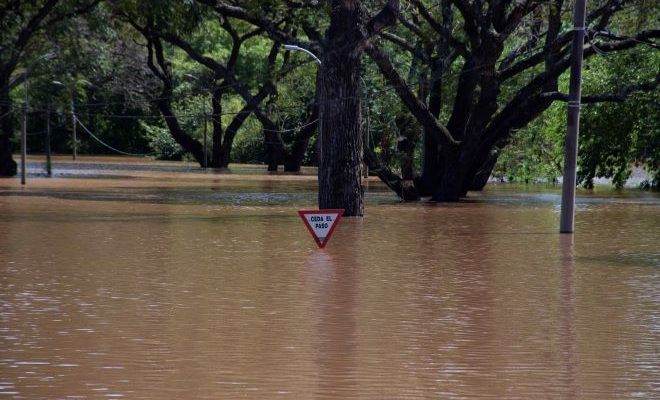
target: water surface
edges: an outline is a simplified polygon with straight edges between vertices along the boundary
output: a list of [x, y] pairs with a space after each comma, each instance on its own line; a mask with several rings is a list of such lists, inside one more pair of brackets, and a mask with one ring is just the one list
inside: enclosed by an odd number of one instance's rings
[[168, 168], [109, 168], [102, 171], [72, 167], [50, 179], [31, 175], [24, 189], [12, 178], [0, 182], [0, 398], [260, 399], [396, 399], [590, 399], [657, 398], [660, 387], [658, 351], [659, 336], [660, 198], [642, 193], [579, 194], [574, 237], [558, 234], [559, 188], [523, 190], [498, 185], [459, 204], [401, 203], [375, 181], [369, 181], [365, 219], [343, 219], [325, 250], [319, 251], [295, 211], [315, 207], [316, 184], [313, 176], [252, 175], [204, 173], [167, 164]]

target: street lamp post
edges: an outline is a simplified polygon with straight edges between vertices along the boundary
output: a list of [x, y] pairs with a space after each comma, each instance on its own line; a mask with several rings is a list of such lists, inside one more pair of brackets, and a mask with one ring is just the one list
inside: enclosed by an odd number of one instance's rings
[[[291, 51], [300, 51], [305, 53], [312, 57], [319, 66], [319, 68], [322, 64], [321, 60], [312, 52], [299, 46], [286, 44], [288, 45], [284, 45], [284, 49]], [[318, 124], [319, 134], [319, 140], [317, 141], [320, 145], [322, 134], [322, 127], [321, 108], [319, 105], [319, 120]], [[369, 146], [369, 123], [368, 121], [369, 117], [367, 114], [367, 129], [365, 133], [365, 142], [366, 146]], [[365, 164], [364, 166], [364, 177], [367, 178], [369, 173], [368, 168]], [[361, 78], [364, 88], [365, 92], [365, 96], [368, 96], [367, 91], [367, 86], [363, 78]], [[367, 101], [368, 104], [368, 98]]]
[[288, 45], [284, 45], [285, 50], [296, 51], [300, 51], [305, 53], [312, 57], [319, 66], [322, 64], [321, 61], [315, 54], [308, 50], [298, 46], [294, 45], [290, 45], [286, 44]]
[[[285, 50], [294, 51], [298, 51], [303, 52], [312, 57], [317, 64], [319, 68], [319, 75], [317, 78], [317, 93], [318, 93], [320, 82], [320, 77], [322, 62], [315, 54], [308, 50], [298, 46], [294, 45], [286, 44], [284, 46]], [[323, 107], [318, 103], [318, 129], [317, 150], [319, 159], [319, 163], [322, 156], [323, 118]], [[319, 100], [317, 94], [317, 101]]]

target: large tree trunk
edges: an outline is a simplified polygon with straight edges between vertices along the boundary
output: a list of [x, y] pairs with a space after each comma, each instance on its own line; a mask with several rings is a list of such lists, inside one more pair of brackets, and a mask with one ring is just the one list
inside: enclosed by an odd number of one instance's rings
[[10, 140], [10, 136], [2, 132], [0, 135], [0, 176], [8, 177], [17, 175], [17, 163], [13, 159], [12, 154], [12, 150]]
[[364, 28], [368, 20], [368, 15], [358, 1], [332, 1], [331, 23], [326, 35], [326, 43], [323, 55], [320, 76], [320, 137], [318, 178], [319, 182], [319, 209], [344, 208], [346, 216], [362, 216], [364, 211], [364, 193], [361, 181], [361, 168], [363, 141], [360, 128], [361, 112], [360, 91], [359, 91], [361, 64], [360, 60], [362, 51], [359, 47], [364, 38]]
[[359, 78], [360, 64], [359, 59], [350, 59], [348, 52], [338, 52], [325, 58], [324, 76], [322, 80], [321, 94], [322, 102], [319, 174], [319, 205], [321, 209], [345, 208], [345, 216], [363, 216], [363, 189], [361, 183], [361, 161], [363, 141], [360, 132], [360, 117]]
[[0, 176], [14, 176], [17, 172], [17, 163], [13, 160], [10, 139], [14, 131], [14, 126], [11, 111], [11, 104], [7, 93], [2, 93], [0, 96]]
[[443, 149], [442, 154], [442, 159], [441, 170], [439, 176], [439, 180], [434, 188], [432, 199], [433, 201], [450, 202], [459, 201], [462, 195], [462, 190], [464, 178], [464, 174], [459, 165], [460, 153], [455, 149]]
[[480, 167], [474, 175], [471, 180], [469, 190], [474, 191], [482, 191], [488, 182], [497, 163], [498, 158], [500, 153], [499, 145], [491, 150], [490, 155]]
[[[436, 137], [426, 128], [423, 132], [422, 161], [421, 175], [416, 182], [416, 186], [422, 195], [431, 195], [433, 187], [437, 185], [439, 178], [438, 173], [440, 169], [440, 144]], [[428, 105], [429, 112], [436, 118], [439, 118], [442, 101], [442, 75], [444, 72], [444, 62], [438, 55], [432, 65], [430, 80], [430, 91]]]

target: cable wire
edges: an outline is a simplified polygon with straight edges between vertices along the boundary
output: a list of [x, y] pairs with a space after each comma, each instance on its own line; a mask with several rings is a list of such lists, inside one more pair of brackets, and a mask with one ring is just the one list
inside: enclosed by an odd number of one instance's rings
[[146, 157], [152, 154], [131, 153], [122, 151], [113, 147], [106, 143], [96, 136], [74, 115], [74, 121], [78, 123], [91, 137], [101, 144], [109, 149], [114, 151], [120, 154], [131, 156], [135, 156]]

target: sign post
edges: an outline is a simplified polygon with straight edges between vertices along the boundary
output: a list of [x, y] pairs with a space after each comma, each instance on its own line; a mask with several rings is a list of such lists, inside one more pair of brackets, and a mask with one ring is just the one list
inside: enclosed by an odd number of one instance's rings
[[344, 213], [344, 209], [328, 209], [324, 210], [301, 210], [297, 212], [305, 224], [310, 233], [316, 242], [319, 248], [324, 248], [338, 223]]

